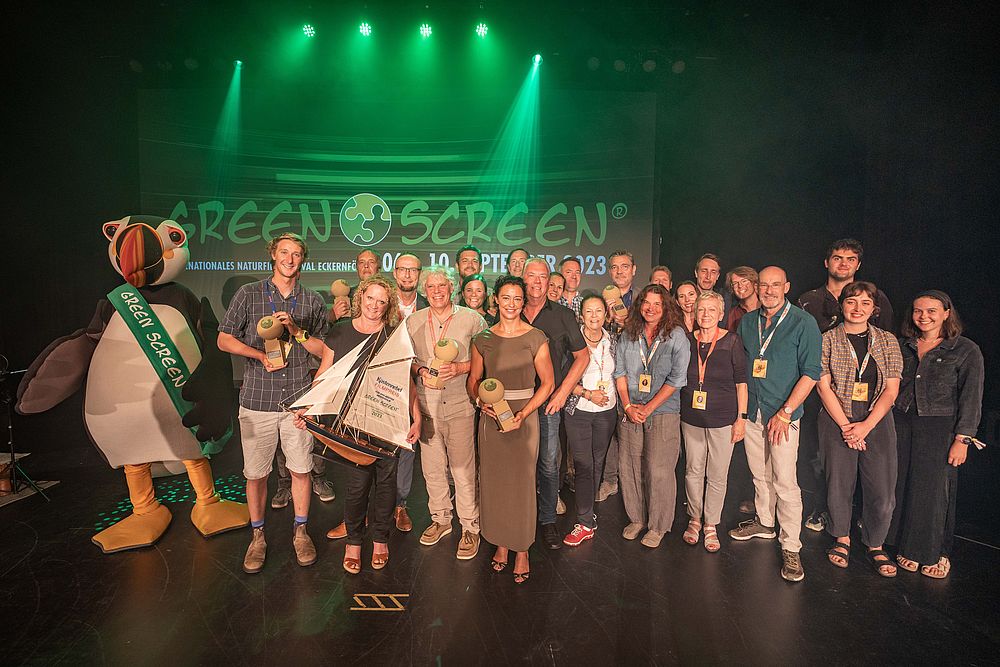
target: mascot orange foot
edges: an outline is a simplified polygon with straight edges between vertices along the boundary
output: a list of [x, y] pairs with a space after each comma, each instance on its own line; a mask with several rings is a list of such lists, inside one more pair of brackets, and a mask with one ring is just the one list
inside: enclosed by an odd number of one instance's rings
[[142, 216], [132, 216], [103, 224], [112, 266], [127, 281], [101, 301], [89, 326], [50, 344], [29, 368], [18, 389], [17, 411], [23, 414], [43, 413], [85, 385], [84, 415], [89, 436], [111, 467], [124, 467], [133, 514], [92, 538], [105, 554], [155, 544], [171, 522], [171, 513], [154, 496], [151, 463], [183, 461], [197, 498], [190, 519], [205, 537], [249, 524], [247, 505], [221, 499], [214, 487], [211, 467], [206, 457], [220, 451], [231, 433], [233, 397], [231, 358], [217, 349], [217, 322], [209, 304], [172, 280], [185, 269], [189, 256], [184, 229], [174, 221]]

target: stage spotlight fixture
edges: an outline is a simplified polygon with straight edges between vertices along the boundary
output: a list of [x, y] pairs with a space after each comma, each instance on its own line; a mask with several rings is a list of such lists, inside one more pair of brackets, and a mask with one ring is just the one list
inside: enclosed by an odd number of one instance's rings
[[626, 69], [626, 65], [623, 59], [616, 59], [613, 64], [614, 68], [617, 72], [624, 72]]
[[653, 72], [656, 68], [657, 64], [655, 60], [651, 59], [648, 59], [643, 62], [642, 67], [645, 72], [649, 73]]
[[243, 68], [243, 64], [242, 60], [235, 60], [234, 63], [234, 67], [237, 69], [241, 69]]
[[600, 67], [600, 59], [596, 57], [590, 57], [587, 61], [587, 67], [592, 71], [597, 71]]
[[541, 64], [543, 59], [542, 58], [541, 54], [535, 54], [532, 59], [535, 66], [537, 66]]
[[313, 25], [309, 24], [304, 24], [302, 28], [303, 33], [305, 36], [310, 38], [315, 36], [316, 31]]
[[189, 71], [193, 71], [199, 68], [199, 62], [196, 58], [189, 57], [184, 60], [184, 65]]
[[673, 63], [671, 68], [673, 73], [680, 74], [684, 72], [686, 68], [686, 63], [682, 60], [678, 60]]
[[477, 35], [481, 38], [486, 38], [488, 31], [488, 27], [486, 23], [480, 22], [477, 26], [475, 31]]
[[372, 28], [370, 24], [366, 22], [362, 22], [359, 29], [361, 35], [368, 37], [372, 34]]
[[432, 32], [432, 27], [428, 23], [424, 23], [420, 25], [419, 31], [422, 37], [426, 39], [431, 36]]

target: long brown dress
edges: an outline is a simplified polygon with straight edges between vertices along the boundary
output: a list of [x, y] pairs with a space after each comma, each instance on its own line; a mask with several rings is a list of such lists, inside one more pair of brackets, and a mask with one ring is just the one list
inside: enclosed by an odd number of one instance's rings
[[[506, 433], [500, 432], [494, 420], [484, 416], [479, 421], [480, 491], [480, 523], [483, 538], [494, 545], [507, 547], [515, 551], [527, 551], [534, 541], [536, 530], [536, 470], [539, 442], [539, 427], [537, 411], [527, 416], [519, 429]], [[484, 376], [499, 379], [507, 390], [533, 389], [537, 383], [533, 357], [548, 338], [539, 330], [533, 328], [526, 333], [514, 338], [501, 337], [487, 329], [473, 338], [472, 342], [484, 359]], [[508, 400], [513, 412], [520, 410], [530, 399]]]

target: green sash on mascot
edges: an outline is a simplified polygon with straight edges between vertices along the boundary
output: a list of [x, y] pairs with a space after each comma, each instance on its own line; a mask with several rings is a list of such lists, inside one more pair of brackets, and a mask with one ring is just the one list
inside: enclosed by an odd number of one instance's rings
[[[194, 405], [182, 397], [182, 389], [191, 374], [172, 339], [153, 310], [138, 290], [127, 282], [106, 295], [126, 324], [155, 371], [178, 413], [182, 418]], [[199, 443], [204, 456], [208, 457], [221, 451], [232, 434], [231, 426], [222, 438]], [[197, 430], [191, 428], [192, 435]]]

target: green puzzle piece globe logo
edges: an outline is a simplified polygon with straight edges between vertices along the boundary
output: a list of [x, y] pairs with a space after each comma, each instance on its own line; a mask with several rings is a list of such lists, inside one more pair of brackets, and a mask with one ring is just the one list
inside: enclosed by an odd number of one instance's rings
[[373, 246], [385, 239], [391, 229], [391, 212], [384, 199], [369, 193], [361, 193], [353, 196], [344, 203], [339, 215], [339, 222], [341, 230], [345, 238], [356, 246], [365, 247]]

